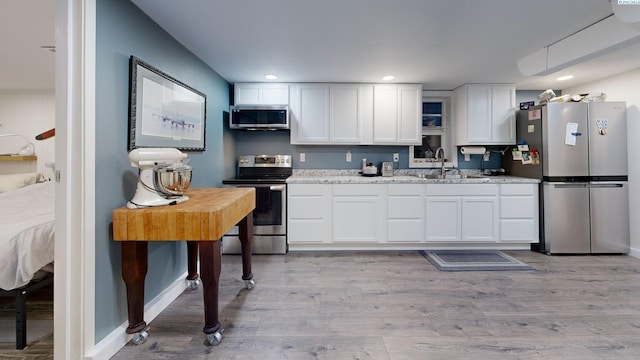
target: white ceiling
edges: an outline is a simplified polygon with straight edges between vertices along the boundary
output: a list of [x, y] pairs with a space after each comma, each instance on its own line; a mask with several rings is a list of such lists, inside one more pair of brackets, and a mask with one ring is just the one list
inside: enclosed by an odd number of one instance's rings
[[383, 75], [395, 74], [394, 82], [422, 83], [425, 90], [450, 90], [465, 83], [515, 83], [518, 89], [557, 89], [602, 78], [640, 66], [640, 44], [613, 58], [602, 58], [591, 66], [583, 65], [570, 70], [575, 77], [574, 81], [559, 84], [554, 81], [559, 73], [544, 77], [525, 77], [518, 71], [517, 60], [572, 34], [614, 13], [608, 0], [334, 0], [312, 1], [290, 0], [181, 0], [131, 0], [173, 36], [230, 82], [265, 81], [264, 74], [277, 73], [283, 82], [380, 82]]
[[[320, 1], [288, 0], [131, 0], [168, 32], [229, 82], [262, 82], [266, 73], [277, 73], [281, 82], [381, 82], [382, 75], [395, 74], [393, 82], [422, 83], [425, 90], [450, 90], [464, 83], [515, 83], [519, 90], [560, 89], [595, 80], [640, 67], [640, 43], [550, 75], [527, 77], [518, 72], [517, 60], [560, 40], [612, 14], [610, 0], [324, 0]], [[0, 44], [3, 50], [0, 59], [0, 89], [30, 89], [53, 88], [54, 54], [39, 48], [44, 45], [54, 45], [55, 0], [8, 0], [3, 2], [0, 17]], [[565, 73], [574, 74], [574, 79], [559, 84], [554, 78]]]

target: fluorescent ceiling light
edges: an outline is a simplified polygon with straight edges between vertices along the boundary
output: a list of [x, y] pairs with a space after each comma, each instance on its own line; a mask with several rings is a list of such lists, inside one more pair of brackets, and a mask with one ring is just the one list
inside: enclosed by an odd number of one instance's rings
[[383, 75], [382, 80], [387, 81], [393, 80], [395, 77], [392, 75], [386, 75], [388, 76], [384, 76]]
[[265, 79], [270, 80], [276, 80], [278, 79], [277, 75], [271, 74], [267, 74], [266, 76], [265, 74]]
[[555, 80], [559, 81], [563, 81], [568, 80], [573, 78], [573, 75], [567, 75], [559, 77]]

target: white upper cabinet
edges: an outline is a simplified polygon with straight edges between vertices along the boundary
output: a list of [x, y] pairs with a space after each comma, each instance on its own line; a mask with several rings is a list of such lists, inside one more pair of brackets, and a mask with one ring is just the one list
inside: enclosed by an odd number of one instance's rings
[[515, 132], [515, 86], [511, 84], [467, 84], [454, 90], [453, 94], [455, 139], [456, 145], [511, 145], [516, 143]]
[[292, 86], [292, 95], [290, 104], [291, 144], [326, 144], [330, 142], [330, 86], [327, 84], [296, 84]]
[[392, 145], [420, 144], [421, 139], [421, 85], [399, 85], [389, 84], [379, 85], [342, 83], [338, 84], [291, 84], [290, 116], [291, 124], [291, 144], [307, 144]]
[[421, 85], [407, 84], [396, 85], [394, 84], [382, 84], [373, 86], [373, 139], [372, 143], [378, 145], [419, 145], [421, 142], [421, 126], [422, 114]]
[[357, 144], [361, 143], [362, 136], [363, 118], [366, 112], [364, 107], [370, 107], [371, 103], [367, 98], [371, 96], [371, 86], [356, 84], [335, 84], [330, 86], [330, 142], [334, 143]]
[[371, 117], [372, 97], [372, 86], [360, 84], [292, 84], [291, 111], [290, 115], [291, 123], [291, 144], [361, 144], [364, 121], [364, 117]]
[[234, 105], [289, 105], [289, 84], [277, 83], [236, 83], [234, 86]]
[[494, 85], [492, 88], [492, 114], [493, 118], [492, 125], [492, 139], [495, 144], [516, 144], [516, 114], [515, 85]]
[[373, 136], [373, 142], [377, 144], [384, 143], [391, 143], [396, 142], [397, 138], [398, 105], [397, 92], [397, 85], [374, 85]]
[[398, 144], [407, 144], [412, 145], [421, 144], [422, 112], [422, 85], [398, 85], [398, 101], [399, 105], [398, 120]]

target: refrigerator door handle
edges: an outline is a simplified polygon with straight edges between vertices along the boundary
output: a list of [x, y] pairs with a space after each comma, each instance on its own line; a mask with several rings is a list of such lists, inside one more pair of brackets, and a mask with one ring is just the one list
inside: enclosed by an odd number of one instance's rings
[[576, 184], [554, 184], [554, 188], [559, 188], [557, 189], [566, 188], [586, 188], [588, 184], [582, 183], [578, 183]]
[[591, 188], [621, 188], [625, 185], [621, 184], [589, 184], [588, 187]]

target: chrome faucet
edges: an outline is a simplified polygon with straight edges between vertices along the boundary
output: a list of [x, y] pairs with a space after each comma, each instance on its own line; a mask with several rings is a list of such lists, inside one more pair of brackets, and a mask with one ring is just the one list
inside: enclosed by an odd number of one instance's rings
[[436, 161], [438, 158], [438, 154], [441, 153], [441, 158], [440, 158], [442, 163], [441, 166], [441, 176], [444, 177], [445, 175], [446, 170], [445, 169], [445, 156], [444, 149], [441, 147], [440, 147], [436, 150], [435, 155]]

